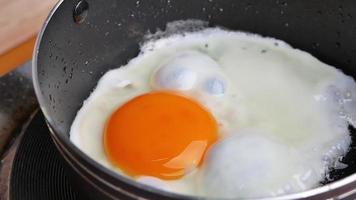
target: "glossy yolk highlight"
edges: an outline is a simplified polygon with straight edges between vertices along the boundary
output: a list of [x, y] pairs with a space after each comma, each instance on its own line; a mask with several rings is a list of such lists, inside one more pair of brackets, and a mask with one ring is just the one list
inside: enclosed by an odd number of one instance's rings
[[177, 179], [196, 167], [200, 164], [205, 153], [209, 146], [217, 140], [217, 123], [211, 114], [203, 107], [198, 103], [183, 96], [168, 92], [154, 92], [141, 95], [129, 101], [114, 112], [108, 122], [104, 136], [105, 150], [111, 162], [128, 174], [132, 176], [141, 176], [139, 175], [154, 176], [163, 179]]

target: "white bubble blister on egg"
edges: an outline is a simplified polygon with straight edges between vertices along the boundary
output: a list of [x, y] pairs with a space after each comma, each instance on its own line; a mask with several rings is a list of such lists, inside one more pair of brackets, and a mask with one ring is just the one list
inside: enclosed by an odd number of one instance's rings
[[[262, 135], [274, 135], [270, 133], [261, 133], [261, 130], [247, 130], [239, 131], [217, 143], [213, 149], [208, 153], [206, 164], [201, 175], [200, 184], [203, 185], [201, 193], [213, 198], [236, 198], [238, 190], [238, 195], [245, 198], [257, 198], [300, 191], [300, 188], [305, 189], [315, 185], [322, 176], [314, 171], [313, 167], [302, 161], [304, 155], [301, 155], [288, 146], [274, 139]], [[223, 188], [220, 183], [224, 183]], [[256, 188], [258, 183], [258, 191]]]
[[[207, 55], [204, 54], [197, 51], [185, 51], [187, 52], [180, 53], [176, 55], [167, 62], [158, 67], [157, 71], [153, 73], [152, 80], [152, 87], [155, 89], [164, 89], [179, 90], [181, 91], [198, 89], [199, 86], [210, 80], [221, 80], [215, 77], [222, 73], [220, 68], [216, 62], [211, 58]], [[205, 88], [208, 93], [213, 92], [217, 92], [219, 86], [209, 84], [207, 88], [205, 85]], [[211, 76], [211, 78], [207, 80], [207, 76]]]

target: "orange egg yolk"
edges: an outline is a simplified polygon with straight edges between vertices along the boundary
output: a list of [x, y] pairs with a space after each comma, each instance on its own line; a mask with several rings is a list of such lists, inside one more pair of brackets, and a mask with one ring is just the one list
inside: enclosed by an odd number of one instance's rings
[[181, 177], [191, 170], [200, 165], [206, 151], [217, 139], [217, 123], [211, 114], [202, 106], [198, 103], [186, 97], [173, 93], [172, 92], [157, 92], [147, 93], [132, 99], [117, 109], [112, 115], [108, 121], [104, 136], [104, 140], [105, 150], [111, 162], [129, 175], [134, 176], [140, 176], [144, 175], [157, 177], [163, 179], [176, 179]]

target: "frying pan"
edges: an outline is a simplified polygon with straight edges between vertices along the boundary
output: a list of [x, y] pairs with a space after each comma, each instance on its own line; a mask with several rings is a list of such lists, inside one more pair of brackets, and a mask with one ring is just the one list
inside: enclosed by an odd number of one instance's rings
[[[151, 187], [139, 184], [108, 170], [86, 156], [69, 141], [69, 130], [76, 113], [95, 86], [99, 78], [107, 71], [125, 64], [139, 53], [139, 44], [146, 33], [164, 29], [167, 22], [178, 20], [197, 19], [209, 22], [209, 26], [221, 26], [233, 30], [243, 30], [281, 39], [295, 47], [309, 52], [324, 62], [339, 68], [346, 74], [356, 77], [356, 2], [352, 0], [301, 0], [297, 1], [289, 0], [191, 0], [103, 0], [64, 0], [57, 4], [46, 21], [38, 38], [33, 61], [33, 75], [36, 94], [42, 110], [46, 118], [53, 140], [61, 154], [68, 164], [72, 180], [90, 199], [194, 199], [194, 197], [180, 195], [159, 191]], [[343, 198], [356, 198], [356, 155], [352, 147], [344, 161], [349, 167], [342, 170], [336, 170], [331, 173], [331, 179], [325, 180], [320, 187], [308, 191], [281, 197], [282, 199], [291, 198], [323, 199], [332, 197]], [[356, 134], [352, 129], [352, 138]]]

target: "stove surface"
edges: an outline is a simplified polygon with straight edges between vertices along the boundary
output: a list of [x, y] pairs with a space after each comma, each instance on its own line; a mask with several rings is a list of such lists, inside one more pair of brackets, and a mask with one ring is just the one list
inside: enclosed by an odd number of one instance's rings
[[21, 139], [18, 144], [16, 152], [13, 159], [12, 169], [10, 175], [8, 198], [10, 200], [80, 200], [84, 199], [73, 187], [66, 172], [66, 166], [50, 137], [50, 135], [43, 116], [41, 112], [37, 111], [29, 123], [25, 131], [20, 135]]

